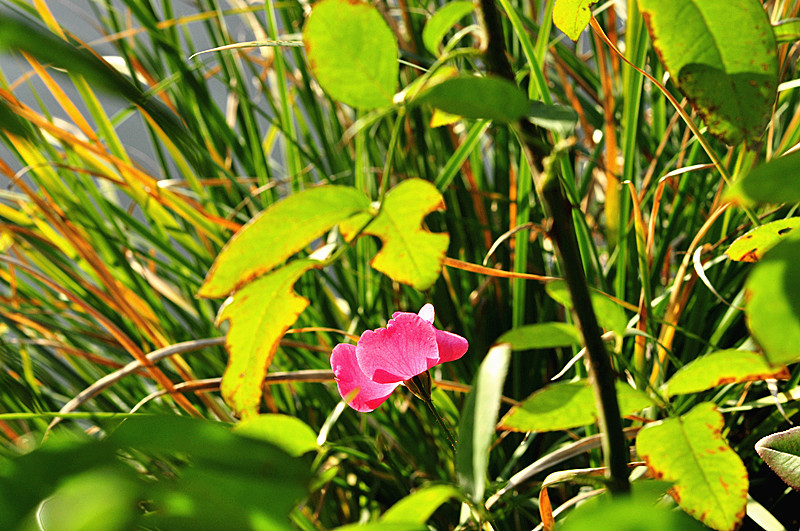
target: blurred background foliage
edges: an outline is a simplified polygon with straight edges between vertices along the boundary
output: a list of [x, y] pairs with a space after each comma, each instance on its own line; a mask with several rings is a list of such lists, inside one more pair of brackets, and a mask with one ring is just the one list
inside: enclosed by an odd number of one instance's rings
[[[449, 258], [508, 272], [558, 276], [550, 240], [542, 237], [543, 211], [533, 196], [518, 143], [507, 127], [465, 120], [432, 129], [430, 108], [412, 107], [402, 121], [390, 175], [383, 175], [394, 116], [359, 112], [329, 100], [312, 78], [301, 47], [255, 47], [191, 56], [209, 48], [251, 40], [297, 40], [310, 5], [303, 1], [100, 1], [81, 3], [3, 0], [0, 9], [0, 103], [3, 149], [0, 158], [0, 424], [2, 467], [39, 444], [54, 414], [91, 385], [94, 391], [79, 401], [77, 418], [65, 417], [52, 433], [54, 439], [85, 430], [94, 439], [110, 432], [130, 412], [194, 416], [228, 423], [235, 419], [214, 390], [227, 358], [218, 338], [224, 333], [213, 324], [218, 304], [195, 296], [214, 258], [231, 235], [257, 213], [287, 195], [321, 183], [352, 185], [376, 199], [382, 178], [395, 183], [414, 176], [434, 183], [444, 196], [447, 210], [427, 216], [429, 229], [450, 232]], [[511, 2], [543, 67], [551, 100], [574, 107], [580, 120], [566, 166], [573, 175], [569, 198], [584, 211], [577, 225], [586, 274], [594, 287], [627, 303], [631, 327], [642, 296], [652, 304], [643, 346], [630, 337], [614, 345], [616, 369], [631, 369], [639, 347], [656, 386], [680, 366], [708, 352], [742, 346], [749, 338], [740, 308], [748, 265], [725, 260], [723, 250], [752, 224], [740, 210], [728, 209], [714, 224], [705, 224], [725, 185], [698, 144], [660, 92], [613, 55], [595, 34], [586, 32], [575, 46], [550, 26], [551, 1]], [[461, 361], [436, 368], [434, 401], [450, 424], [456, 426], [468, 386], [492, 343], [503, 333], [524, 324], [572, 319], [536, 281], [496, 277], [450, 264], [430, 291], [419, 292], [391, 281], [368, 265], [379, 244], [362, 237], [335, 265], [301, 279], [296, 290], [313, 301], [284, 340], [269, 372], [330, 369], [328, 354], [345, 336], [382, 326], [394, 311], [417, 311], [426, 301], [435, 304], [438, 325], [468, 338], [471, 350]], [[456, 481], [452, 451], [428, 412], [404, 390], [369, 416], [341, 409], [334, 384], [289, 379], [266, 388], [262, 410], [296, 417], [311, 426], [320, 445], [314, 460], [306, 462], [314, 477], [291, 517], [295, 527], [318, 530], [373, 519], [423, 484]], [[754, 456], [753, 442], [785, 424], [782, 413], [759, 399], [770, 395], [766, 384], [756, 381], [680, 397], [671, 405], [678, 414], [707, 399], [728, 411], [726, 434], [750, 470], [753, 501], [788, 527], [797, 526], [796, 499]], [[564, 445], [595, 434], [592, 428], [529, 435], [502, 431], [490, 451], [488, 496], [504, 486], [512, 475]], [[435, 1], [374, 2], [401, 43], [401, 85], [409, 84], [436, 60], [421, 42], [425, 22], [440, 6]], [[781, 90], [763, 145], [747, 148], [713, 144], [735, 173], [800, 141], [798, 90]], [[619, 2], [597, 10], [599, 23], [632, 61], [664, 77], [636, 7]], [[546, 385], [578, 351], [569, 348], [513, 353], [504, 395], [518, 401]], [[538, 494], [544, 474], [539, 472], [492, 507], [490, 519], [496, 529], [529, 529], [539, 524]], [[524, 87], [530, 78], [519, 37], [504, 17], [513, 65]], [[87, 474], [107, 474], [101, 467], [74, 477], [64, 488], [82, 499], [102, 496]], [[652, 248], [644, 260], [637, 252], [633, 200], [650, 225]], [[435, 529], [453, 529], [460, 520], [457, 502], [437, 509], [429, 522]], [[782, 80], [797, 78], [796, 49], [781, 45]], [[796, 16], [799, 2], [771, 1], [765, 4], [775, 20]], [[599, 466], [597, 450], [571, 454], [562, 468]], [[137, 455], [133, 462], [169, 477], [172, 464], [151, 455]], [[63, 14], [65, 6], [91, 26], [89, 36], [73, 32]], [[578, 494], [578, 486], [550, 488], [555, 505]], [[480, 47], [479, 33], [453, 33], [459, 47]], [[112, 385], [96, 385], [134, 360], [141, 363]], [[653, 360], [658, 337], [669, 359], [665, 375]], [[468, 56], [451, 60], [463, 72], [480, 69], [481, 63]], [[793, 209], [786, 207], [758, 213], [764, 222], [789, 216]], [[132, 496], [136, 500], [138, 483], [114, 476]], [[181, 344], [154, 364], [145, 355]], [[780, 389], [793, 389], [800, 378], [797, 367]], [[682, 268], [694, 257], [706, 278]], [[189, 452], [184, 446], [167, 444], [154, 451]], [[679, 306], [664, 314], [675, 289]], [[621, 180], [633, 183], [635, 194], [617, 186]], [[565, 377], [583, 374], [580, 362]], [[159, 388], [180, 392], [154, 397]], [[232, 443], [224, 451], [248, 453]], [[61, 471], [66, 453], [52, 464]]]

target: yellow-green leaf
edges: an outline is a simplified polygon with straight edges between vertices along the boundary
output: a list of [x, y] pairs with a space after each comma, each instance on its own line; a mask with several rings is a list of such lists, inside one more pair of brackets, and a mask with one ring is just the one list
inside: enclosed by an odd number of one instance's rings
[[501, 335], [495, 343], [510, 343], [513, 350], [544, 349], [580, 345], [582, 340], [579, 330], [572, 324], [556, 322], [540, 323], [527, 325], [513, 329]]
[[[606, 330], [613, 331], [621, 335], [627, 327], [627, 318], [624, 309], [617, 303], [610, 299], [608, 295], [600, 291], [594, 289], [590, 289], [590, 298], [600, 325]], [[567, 308], [571, 310], [573, 306], [568, 287], [565, 281], [561, 280], [556, 280], [547, 283], [545, 287], [546, 291], [550, 297]]]
[[639, 455], [644, 459], [656, 478], [674, 482], [670, 493], [685, 511], [713, 529], [722, 530], [734, 530], [745, 515], [749, 480], [746, 469], [740, 458], [730, 447], [722, 435], [724, 420], [714, 404], [705, 402], [698, 405], [685, 415], [649, 425], [639, 433], [636, 446]]
[[316, 433], [305, 422], [294, 416], [279, 414], [261, 414], [263, 415], [252, 416], [240, 422], [234, 426], [234, 432], [240, 435], [268, 442], [280, 448], [290, 455], [298, 457], [317, 448]]
[[794, 217], [775, 221], [759, 226], [736, 239], [731, 245], [725, 253], [734, 261], [752, 262], [756, 262], [771, 248], [785, 237], [787, 237], [796, 227], [800, 225], [800, 217]]
[[557, 0], [553, 9], [553, 23], [572, 40], [576, 41], [584, 29], [589, 24], [591, 17], [591, 12], [590, 7], [598, 0]]
[[321, 186], [297, 193], [271, 206], [257, 215], [234, 235], [218, 255], [198, 294], [202, 297], [213, 298], [223, 297], [252, 279], [271, 270], [305, 247], [335, 225], [354, 214], [369, 209], [369, 200], [364, 194], [353, 188], [341, 186]]
[[314, 260], [296, 260], [268, 275], [263, 276], [235, 292], [222, 307], [217, 318], [217, 324], [229, 319], [230, 325], [226, 340], [226, 346], [229, 353], [228, 365], [223, 375], [221, 388], [222, 396], [238, 415], [244, 417], [257, 414], [262, 395], [262, 383], [283, 335], [310, 302], [294, 292], [293, 286], [302, 274], [319, 264]]
[[727, 384], [768, 379], [789, 378], [790, 374], [785, 367], [776, 367], [769, 364], [763, 355], [753, 352], [733, 350], [723, 350], [706, 355], [696, 359], [679, 369], [666, 384], [666, 394], [670, 396], [700, 392], [718, 386]]
[[[550, 385], [536, 392], [524, 401], [521, 405], [513, 407], [501, 420], [501, 428], [513, 431], [550, 431], [563, 430], [593, 424], [598, 419], [592, 387], [586, 379], [575, 382], [559, 383]], [[617, 382], [616, 387], [621, 415], [627, 415], [653, 405], [647, 395], [621, 382]]]
[[332, 98], [357, 108], [370, 109], [390, 105], [397, 86], [399, 67], [398, 59], [399, 51], [394, 35], [379, 12], [370, 4], [356, 0], [323, 0], [315, 4], [303, 32], [303, 40], [309, 65], [316, 79]]
[[[409, 179], [401, 183], [387, 193], [380, 212], [373, 222], [367, 226], [363, 233], [380, 237], [384, 245], [372, 261], [372, 266], [393, 279], [421, 290], [429, 288], [438, 278], [449, 242], [449, 235], [445, 233], [433, 233], [421, 228], [424, 217], [433, 211], [443, 209], [444, 205], [441, 194], [431, 183], [418, 179]], [[369, 219], [367, 213], [350, 218], [341, 224], [340, 229], [346, 238], [354, 237], [357, 232]]]

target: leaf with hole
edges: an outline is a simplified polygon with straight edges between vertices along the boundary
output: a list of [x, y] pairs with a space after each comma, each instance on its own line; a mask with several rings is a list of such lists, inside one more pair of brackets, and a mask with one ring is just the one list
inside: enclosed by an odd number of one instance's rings
[[293, 286], [302, 274], [318, 265], [314, 260], [296, 260], [279, 269], [252, 282], [234, 293], [220, 309], [217, 319], [217, 325], [229, 319], [230, 325], [225, 342], [229, 353], [228, 364], [222, 378], [221, 393], [226, 402], [243, 418], [257, 414], [262, 396], [262, 383], [283, 335], [310, 302], [294, 292]]
[[738, 455], [732, 450], [723, 436], [724, 420], [714, 404], [705, 402], [695, 406], [688, 414], [647, 425], [638, 435], [636, 448], [656, 478], [674, 482], [670, 494], [686, 512], [710, 527], [721, 531], [735, 529], [744, 517], [749, 483], [746, 469]]
[[399, 70], [399, 49], [393, 33], [379, 12], [370, 4], [356, 0], [324, 0], [315, 3], [303, 31], [303, 41], [308, 62], [315, 77], [325, 91], [334, 99], [354, 107], [366, 110], [390, 106], [397, 87]]
[[785, 367], [775, 367], [769, 364], [763, 355], [753, 352], [734, 350], [723, 350], [697, 358], [679, 369], [666, 384], [666, 394], [670, 396], [695, 393], [726, 384], [768, 379], [789, 378], [790, 374]]
[[702, 117], [711, 133], [731, 145], [757, 142], [764, 133], [776, 97], [778, 84], [778, 62], [775, 39], [769, 19], [760, 0], [741, 0], [733, 3], [728, 0], [638, 0], [640, 9], [645, 20], [655, 49], [672, 79]]
[[800, 226], [800, 217], [795, 217], [771, 222], [760, 226], [748, 232], [734, 241], [725, 253], [734, 261], [752, 262], [756, 262], [771, 248], [787, 236], [798, 226]]
[[218, 255], [199, 292], [200, 297], [215, 298], [222, 297], [262, 274], [267, 273], [304, 248], [332, 227], [356, 213], [369, 209], [369, 200], [363, 193], [353, 188], [341, 186], [321, 186], [296, 193], [272, 205], [257, 215], [233, 236]]
[[[596, 423], [597, 413], [593, 391], [587, 379], [581, 381], [552, 384], [534, 393], [519, 405], [511, 408], [501, 421], [500, 428], [512, 431], [552, 431], [569, 429]], [[651, 401], [647, 395], [622, 382], [617, 382], [616, 387], [621, 415], [628, 415], [652, 405]]]
[[[379, 213], [362, 233], [379, 237], [384, 245], [371, 262], [374, 268], [395, 280], [421, 290], [431, 287], [438, 278], [449, 242], [448, 233], [432, 233], [421, 227], [425, 216], [444, 207], [443, 198], [436, 188], [429, 182], [418, 179], [407, 179], [387, 193]], [[369, 214], [360, 214], [349, 219], [339, 227], [347, 239], [354, 237], [369, 220]]]

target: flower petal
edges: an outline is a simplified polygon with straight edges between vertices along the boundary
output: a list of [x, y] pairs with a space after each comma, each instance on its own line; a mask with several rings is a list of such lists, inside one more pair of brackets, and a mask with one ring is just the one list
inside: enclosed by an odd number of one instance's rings
[[418, 315], [420, 317], [431, 324], [433, 324], [435, 313], [434, 308], [432, 304], [428, 303], [429, 304], [425, 304], [419, 312]]
[[435, 334], [439, 352], [439, 360], [437, 364], [452, 361], [461, 358], [466, 352], [468, 348], [468, 341], [463, 337], [450, 332], [435, 329]]
[[[345, 400], [349, 398], [348, 405], [359, 412], [371, 412], [386, 400], [399, 383], [384, 384], [372, 382], [361, 370], [356, 359], [356, 346], [348, 344], [339, 344], [333, 350], [331, 357], [331, 365], [335, 375], [339, 392]], [[356, 390], [355, 396], [351, 398], [348, 396]]]
[[363, 332], [356, 348], [356, 358], [361, 369], [368, 378], [378, 383], [399, 383], [422, 373], [440, 361], [435, 331], [432, 325], [417, 315], [410, 313], [398, 312], [385, 328]]

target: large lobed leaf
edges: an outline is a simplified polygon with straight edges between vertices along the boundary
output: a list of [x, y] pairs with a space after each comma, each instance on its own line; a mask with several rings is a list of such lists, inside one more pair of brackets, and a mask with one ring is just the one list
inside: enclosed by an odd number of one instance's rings
[[[387, 193], [379, 213], [362, 233], [380, 237], [384, 245], [373, 259], [372, 266], [393, 279], [421, 290], [431, 287], [439, 276], [449, 241], [449, 235], [445, 233], [432, 233], [420, 227], [427, 214], [444, 207], [442, 196], [431, 183], [418, 179], [409, 179], [401, 183]], [[354, 237], [369, 220], [369, 214], [362, 214], [351, 218], [341, 224], [340, 229], [347, 239]]]
[[740, 0], [733, 3], [728, 0], [638, 0], [640, 9], [645, 20], [654, 46], [672, 79], [704, 119], [711, 133], [733, 146], [742, 142], [757, 142], [765, 130], [777, 92], [778, 80], [778, 62], [775, 39], [768, 17], [760, 0]]
[[366, 210], [369, 206], [369, 201], [365, 195], [354, 188], [341, 186], [321, 186], [296, 193], [273, 205], [257, 215], [234, 235], [218, 255], [199, 292], [199, 296], [210, 298], [223, 297], [254, 278], [271, 270], [308, 245], [326, 231], [353, 214]]
[[309, 65], [318, 82], [334, 99], [357, 108], [368, 109], [391, 105], [398, 81], [399, 66], [398, 62], [399, 48], [392, 32], [378, 11], [370, 4], [356, 0], [324, 0], [314, 4], [312, 12], [304, 27], [303, 40]]
[[749, 482], [746, 469], [740, 458], [730, 447], [722, 435], [724, 420], [713, 403], [701, 403], [684, 415], [648, 425], [639, 433], [636, 446], [639, 455], [644, 459], [656, 478], [674, 482], [670, 493], [685, 511], [713, 529], [722, 530], [734, 530], [744, 516]]
[[258, 412], [262, 394], [262, 383], [283, 335], [309, 303], [307, 299], [296, 294], [292, 288], [301, 275], [319, 263], [312, 260], [296, 260], [268, 275], [263, 276], [235, 292], [221, 308], [217, 318], [218, 325], [227, 319], [231, 322], [226, 338], [226, 344], [229, 354], [228, 364], [223, 375], [221, 387], [222, 396], [239, 416], [248, 417]]

